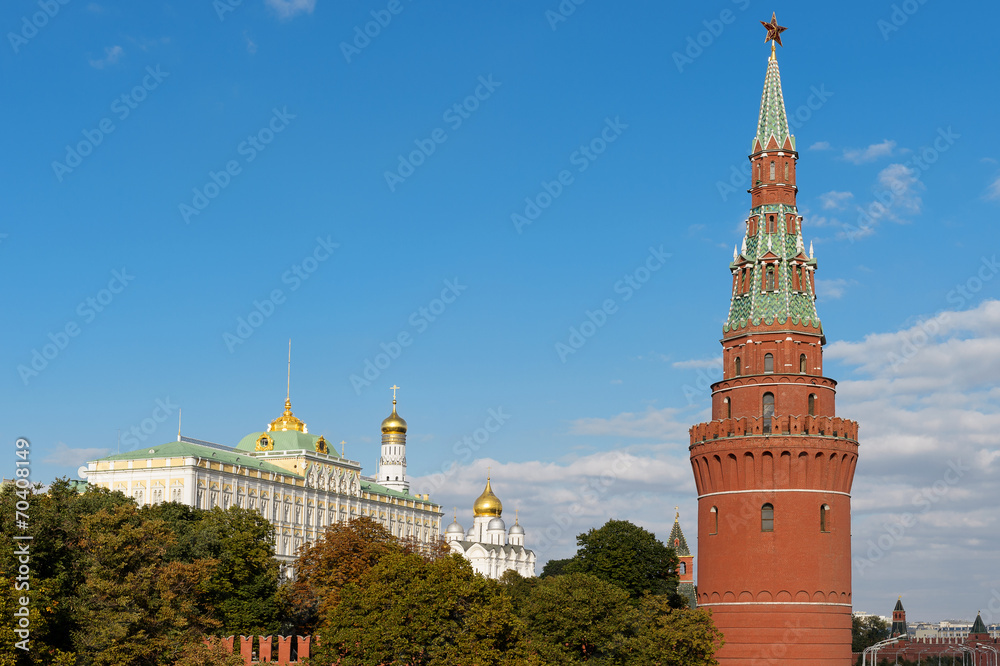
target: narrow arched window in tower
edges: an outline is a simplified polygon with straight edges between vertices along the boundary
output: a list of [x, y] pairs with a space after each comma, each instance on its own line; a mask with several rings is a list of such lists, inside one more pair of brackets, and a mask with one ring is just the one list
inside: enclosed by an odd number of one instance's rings
[[710, 534], [714, 535], [718, 533], [718, 512], [717, 507], [713, 506], [710, 510], [710, 527], [711, 529]]
[[679, 566], [679, 575], [686, 575], [687, 571], [686, 570], [686, 562], [681, 562]]
[[823, 504], [820, 508], [820, 531], [824, 533], [829, 532], [829, 524], [828, 515], [830, 508], [828, 504]]
[[770, 163], [769, 167], [770, 171], [770, 180], [773, 181], [775, 180], [776, 174], [775, 164], [774, 160], [771, 160]]
[[737, 377], [741, 376], [742, 367], [741, 364], [741, 359], [738, 355], [735, 359], [735, 376]]
[[806, 374], [807, 370], [807, 358], [805, 354], [800, 354], [799, 361], [799, 370], [800, 374]]
[[815, 410], [816, 394], [809, 394], [808, 399], [808, 416], [815, 416]]
[[768, 265], [766, 272], [765, 287], [766, 291], [774, 291], [775, 287], [775, 274], [773, 265]]
[[762, 507], [761, 512], [761, 532], [770, 532], [774, 531], [774, 509], [773, 505], [769, 503], [765, 503]]
[[788, 160], [786, 160], [784, 164], [784, 180], [786, 183], [789, 182], [790, 164]]
[[771, 434], [771, 424], [775, 411], [774, 397], [773, 393], [767, 392], [762, 396], [762, 402], [763, 434]]
[[767, 233], [776, 233], [776, 224], [774, 215], [769, 215], [768, 218], [766, 228]]
[[764, 373], [772, 373], [773, 371], [774, 361], [772, 353], [766, 353], [764, 359]]
[[732, 406], [729, 397], [724, 398], [725, 413], [725, 418], [732, 418]]

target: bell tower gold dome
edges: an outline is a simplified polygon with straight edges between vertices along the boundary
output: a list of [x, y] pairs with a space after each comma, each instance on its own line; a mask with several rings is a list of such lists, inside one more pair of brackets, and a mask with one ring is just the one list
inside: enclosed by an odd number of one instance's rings
[[493, 516], [494, 517], [500, 517], [502, 513], [502, 503], [498, 497], [493, 493], [490, 482], [490, 478], [488, 477], [486, 486], [483, 492], [474, 503], [474, 516], [479, 517]]
[[395, 433], [406, 434], [408, 425], [405, 420], [399, 416], [396, 410], [396, 401], [394, 398], [393, 403], [392, 413], [381, 422], [381, 430], [382, 434]]

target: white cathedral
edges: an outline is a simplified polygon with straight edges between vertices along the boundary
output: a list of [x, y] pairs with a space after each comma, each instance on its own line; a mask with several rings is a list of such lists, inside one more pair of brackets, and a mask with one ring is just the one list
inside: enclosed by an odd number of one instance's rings
[[502, 517], [502, 503], [493, 491], [488, 477], [485, 489], [475, 502], [473, 508], [474, 515], [473, 524], [467, 533], [457, 521], [457, 513], [453, 523], [448, 526], [445, 532], [445, 539], [454, 553], [458, 553], [470, 561], [474, 570], [489, 578], [499, 579], [506, 570], [513, 570], [525, 577], [534, 577], [536, 558], [535, 553], [524, 546], [525, 532], [517, 520], [508, 532]]

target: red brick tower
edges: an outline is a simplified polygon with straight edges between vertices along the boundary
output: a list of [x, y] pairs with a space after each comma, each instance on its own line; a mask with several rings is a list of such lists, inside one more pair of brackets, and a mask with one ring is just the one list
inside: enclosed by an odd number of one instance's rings
[[752, 166], [751, 208], [742, 245], [729, 266], [733, 277], [729, 317], [723, 329], [724, 378], [712, 387], [712, 421], [691, 427], [690, 455], [699, 498], [697, 606], [711, 608], [715, 623], [727, 639], [718, 656], [721, 665], [796, 664], [815, 666], [851, 665], [851, 555], [850, 494], [857, 458], [857, 423], [835, 416], [835, 381], [822, 375], [822, 351], [826, 339], [815, 308], [815, 258], [805, 252], [796, 204], [796, 144], [788, 129], [777, 62], [772, 44], [756, 133], [749, 158]]

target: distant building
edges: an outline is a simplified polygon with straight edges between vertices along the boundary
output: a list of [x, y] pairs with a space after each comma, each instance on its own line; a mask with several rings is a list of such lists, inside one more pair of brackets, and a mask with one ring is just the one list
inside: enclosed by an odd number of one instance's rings
[[[971, 624], [964, 623], [942, 622], [939, 626], [942, 632], [935, 636], [908, 634], [905, 612], [900, 597], [893, 611], [893, 622], [890, 636], [898, 638], [896, 643], [878, 650], [877, 656], [878, 660], [902, 658], [908, 660], [920, 660], [924, 658], [951, 656], [961, 659], [962, 663], [974, 666], [994, 666], [1000, 653], [1000, 638], [997, 631], [992, 632], [988, 629], [979, 614]], [[921, 633], [925, 633], [927, 625], [923, 625]]]
[[675, 521], [668, 540], [668, 546], [674, 549], [679, 561], [677, 571], [679, 582], [677, 592], [687, 599], [690, 608], [695, 608], [697, 604], [696, 599], [696, 589], [694, 583], [694, 559], [687, 544], [679, 523], [679, 512], [675, 509]]
[[488, 476], [484, 491], [474, 503], [474, 522], [467, 532], [458, 524], [456, 515], [453, 523], [445, 529], [445, 539], [454, 553], [460, 554], [470, 562], [474, 570], [489, 578], [499, 579], [506, 570], [513, 570], [525, 577], [533, 577], [535, 573], [536, 554], [525, 547], [525, 532], [517, 520], [508, 532], [502, 517], [502, 503], [494, 493]]

